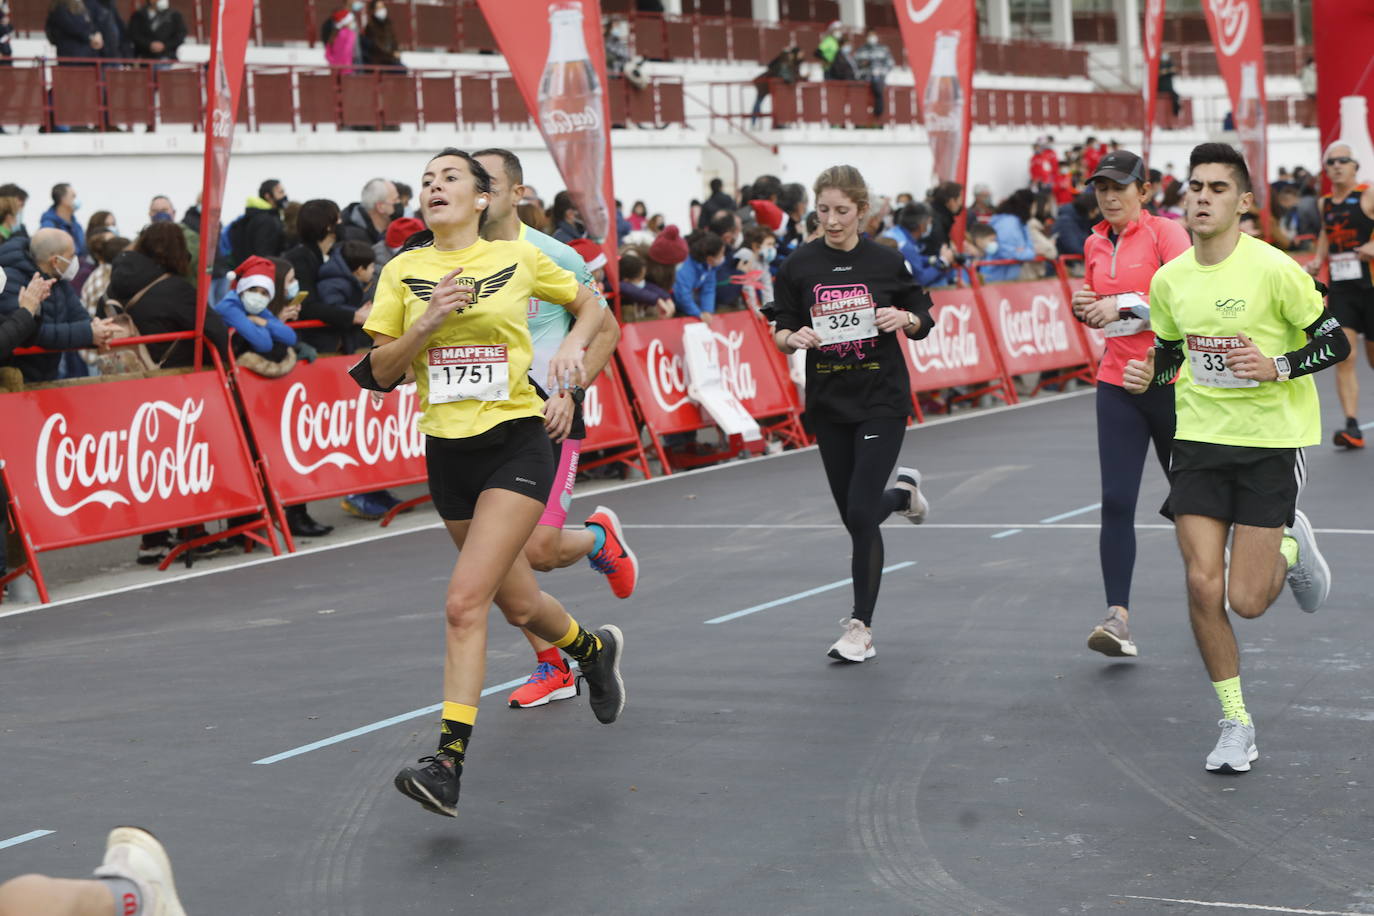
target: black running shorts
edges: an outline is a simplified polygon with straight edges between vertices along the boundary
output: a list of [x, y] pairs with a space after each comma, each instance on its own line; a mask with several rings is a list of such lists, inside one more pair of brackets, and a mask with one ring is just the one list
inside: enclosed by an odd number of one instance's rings
[[1341, 326], [1369, 338], [1374, 338], [1374, 289], [1345, 284], [1333, 284], [1328, 295], [1328, 308]]
[[477, 500], [483, 490], [496, 488], [509, 490], [529, 496], [542, 505], [547, 500], [555, 473], [555, 469], [542, 419], [535, 417], [507, 421], [480, 435], [465, 439], [448, 439], [426, 436], [426, 454], [430, 495], [441, 518], [445, 520], [468, 520], [472, 518]]
[[1298, 496], [1306, 471], [1301, 449], [1245, 447], [1181, 440], [1175, 440], [1171, 455], [1171, 491], [1161, 511], [1167, 518], [1188, 514], [1206, 516], [1237, 524], [1265, 528], [1292, 526]]

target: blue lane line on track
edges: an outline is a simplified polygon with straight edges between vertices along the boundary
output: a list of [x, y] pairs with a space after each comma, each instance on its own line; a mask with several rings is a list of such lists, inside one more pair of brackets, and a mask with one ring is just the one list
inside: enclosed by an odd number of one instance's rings
[[999, 539], [1011, 536], [1022, 532], [1023, 529], [1019, 528], [1015, 528], [1003, 531], [991, 535], [991, 539]]
[[56, 831], [50, 830], [34, 830], [27, 833], [4, 840], [0, 840], [0, 849], [16, 846], [29, 841], [53, 834]]
[[[748, 608], [704, 621], [705, 624], [719, 624], [828, 591], [848, 586], [853, 582], [852, 578], [847, 578], [811, 589]], [[915, 565], [915, 561], [907, 561], [886, 567], [881, 572], [888, 573]]]
[[1040, 524], [1052, 524], [1070, 518], [1100, 509], [1102, 504], [1100, 502], [1067, 512], [1052, 516], [1041, 520]]
[[[443, 704], [435, 704], [426, 707], [376, 722], [268, 757], [253, 761], [254, 765], [266, 765], [271, 764], [329, 746], [403, 722], [440, 712]], [[481, 693], [482, 697], [523, 684], [528, 679], [523, 677], [486, 688]]]

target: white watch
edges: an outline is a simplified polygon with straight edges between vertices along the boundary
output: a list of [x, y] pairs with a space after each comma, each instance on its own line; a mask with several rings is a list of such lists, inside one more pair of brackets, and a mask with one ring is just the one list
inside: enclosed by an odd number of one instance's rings
[[1289, 380], [1291, 376], [1291, 368], [1290, 363], [1287, 357], [1282, 354], [1273, 358], [1273, 360], [1277, 376], [1276, 381], [1285, 382]]

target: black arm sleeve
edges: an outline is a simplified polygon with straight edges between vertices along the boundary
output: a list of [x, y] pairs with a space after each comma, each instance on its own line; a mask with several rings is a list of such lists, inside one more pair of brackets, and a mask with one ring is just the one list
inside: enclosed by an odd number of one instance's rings
[[1335, 317], [1325, 307], [1317, 320], [1305, 330], [1311, 339], [1306, 346], [1286, 354], [1291, 370], [1290, 379], [1311, 374], [1334, 366], [1346, 359], [1350, 352], [1349, 341]]
[[1151, 387], [1162, 387], [1174, 382], [1184, 361], [1184, 348], [1182, 340], [1162, 340], [1157, 337], [1154, 348], [1155, 367], [1155, 375], [1151, 383]]

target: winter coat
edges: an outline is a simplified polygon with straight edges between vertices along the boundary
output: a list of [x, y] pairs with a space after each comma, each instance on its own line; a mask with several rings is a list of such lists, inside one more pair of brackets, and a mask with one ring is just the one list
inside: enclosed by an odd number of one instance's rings
[[0, 318], [0, 364], [7, 362], [15, 349], [28, 345], [37, 328], [36, 318], [26, 309], [19, 307]]
[[64, 6], [55, 6], [50, 9], [45, 22], [45, 33], [48, 41], [55, 46], [57, 58], [89, 58], [98, 57], [99, 53], [91, 46], [91, 36], [101, 33], [88, 11], [73, 13]]
[[61, 229], [72, 237], [77, 258], [82, 258], [88, 254], [85, 233], [79, 222], [75, 217], [69, 222], [61, 217], [53, 206], [43, 213], [40, 219], [40, 227]]
[[399, 55], [399, 44], [396, 37], [394, 25], [390, 19], [382, 20], [370, 18], [362, 36], [362, 44], [364, 61], [367, 65], [396, 67], [401, 65]]
[[[1011, 213], [1000, 213], [993, 216], [989, 223], [997, 232], [998, 249], [995, 259], [1011, 259], [1027, 261], [1035, 260], [1036, 254], [1026, 225]], [[1021, 276], [1021, 265], [1012, 264], [979, 267], [983, 278], [987, 282], [1018, 280]]]
[[231, 224], [229, 231], [232, 253], [231, 258], [232, 262], [231, 269], [253, 255], [265, 257], [280, 257], [285, 249], [285, 228], [278, 210], [273, 204], [258, 196], [250, 196], [247, 200], [244, 215]]
[[266, 325], [260, 325], [251, 320], [237, 293], [232, 290], [213, 307], [225, 324], [235, 331], [242, 343], [234, 348], [238, 353], [246, 349], [268, 356], [278, 345], [293, 346], [297, 343], [297, 333], [269, 311], [264, 310], [257, 316], [266, 320]]
[[338, 242], [356, 240], [365, 242], [370, 245], [374, 245], [385, 238], [385, 227], [380, 232], [374, 227], [365, 210], [360, 202], [354, 202], [345, 207], [340, 216], [340, 226], [338, 234]]
[[128, 58], [132, 56], [132, 48], [129, 43], [124, 23], [112, 0], [84, 0], [93, 23], [103, 36], [103, 46], [98, 55], [104, 58]]
[[353, 72], [358, 41], [358, 32], [352, 28], [342, 28], [336, 30], [333, 36], [329, 39], [325, 52], [326, 61], [330, 67], [337, 68], [344, 74], [349, 74]]
[[[146, 6], [139, 9], [130, 17], [128, 31], [133, 46], [134, 54], [137, 58], [176, 60], [180, 46], [186, 41], [187, 29], [181, 13], [175, 9], [159, 10], [154, 6]], [[161, 52], [154, 52], [150, 45], [155, 41], [160, 42], [165, 46]]]
[[364, 301], [365, 289], [343, 261], [341, 247], [336, 246], [319, 271], [315, 294], [308, 300], [311, 304], [308, 317], [303, 305], [301, 318], [324, 321], [328, 329], [303, 329], [300, 334], [304, 340], [320, 352], [338, 352], [347, 354], [369, 346], [367, 335], [355, 323], [355, 313]]
[[1069, 255], [1082, 255], [1084, 251], [1084, 244], [1092, 230], [1091, 226], [1071, 202], [1060, 207], [1055, 223], [1057, 249], [1060, 254]]
[[[59, 279], [52, 287], [40, 311], [38, 327], [31, 345], [56, 350], [93, 346], [92, 320], [81, 303], [78, 293], [69, 282]], [[6, 271], [6, 287], [0, 294], [0, 319], [19, 309], [18, 298], [20, 292], [39, 270], [29, 251], [27, 238], [14, 237], [0, 246], [0, 267]], [[14, 358], [12, 364], [20, 368], [27, 382], [51, 381], [62, 378], [63, 353], [54, 353]]]
[[[168, 276], [147, 291], [128, 311], [141, 336], [194, 330], [196, 325], [196, 289], [182, 276]], [[114, 260], [106, 296], [126, 306], [138, 293], [159, 277], [167, 273], [164, 268], [140, 252], [126, 250]], [[193, 365], [194, 352], [190, 341], [175, 341], [170, 343], [148, 345], [149, 355], [168, 369]], [[227, 358], [228, 332], [224, 322], [214, 310], [207, 310], [204, 322], [204, 334], [223, 359]], [[207, 350], [202, 356], [203, 364], [209, 364], [212, 360]]]
[[703, 313], [715, 313], [716, 300], [716, 269], [690, 257], [678, 266], [673, 287], [673, 298], [679, 314], [686, 316], [698, 316]]

